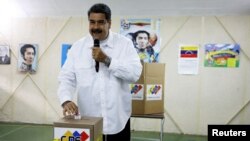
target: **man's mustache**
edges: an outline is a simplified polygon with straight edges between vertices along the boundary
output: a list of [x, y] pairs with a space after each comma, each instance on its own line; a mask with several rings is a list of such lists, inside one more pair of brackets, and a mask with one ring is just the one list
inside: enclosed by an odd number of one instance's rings
[[91, 32], [94, 33], [102, 33], [102, 30], [98, 29], [92, 29]]

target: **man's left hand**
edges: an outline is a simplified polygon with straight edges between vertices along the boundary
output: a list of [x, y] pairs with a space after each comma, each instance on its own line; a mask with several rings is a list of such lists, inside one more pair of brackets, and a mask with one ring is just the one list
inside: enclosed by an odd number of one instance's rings
[[108, 56], [100, 49], [102, 48], [97, 47], [93, 47], [92, 50], [92, 55], [93, 59], [99, 62], [104, 62], [106, 57]]

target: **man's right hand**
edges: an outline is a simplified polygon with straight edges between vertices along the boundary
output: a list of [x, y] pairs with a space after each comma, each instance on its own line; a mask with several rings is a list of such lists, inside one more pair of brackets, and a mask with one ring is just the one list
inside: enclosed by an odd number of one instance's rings
[[62, 104], [63, 110], [63, 114], [64, 116], [71, 115], [78, 115], [79, 111], [78, 113], [78, 108], [74, 102], [70, 101], [67, 101]]

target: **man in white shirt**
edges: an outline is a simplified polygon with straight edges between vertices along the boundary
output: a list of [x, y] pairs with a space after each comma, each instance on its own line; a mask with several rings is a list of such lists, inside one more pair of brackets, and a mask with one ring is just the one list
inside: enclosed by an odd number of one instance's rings
[[[74, 43], [71, 48], [68, 54], [67, 59], [59, 75], [59, 82], [58, 95], [63, 108], [64, 115], [71, 114], [80, 114], [83, 116], [103, 117], [103, 132], [105, 141], [130, 141], [130, 126], [131, 104], [131, 96], [128, 84], [135, 82], [138, 80], [141, 74], [142, 68], [139, 57], [135, 49], [131, 40], [119, 34], [115, 33], [110, 30], [111, 24], [111, 10], [107, 5], [99, 3], [92, 6], [88, 11], [89, 29], [90, 34]], [[72, 100], [72, 95], [76, 90], [78, 95], [76, 105]], [[96, 39], [100, 40], [100, 47], [94, 47], [93, 41]], [[96, 62], [99, 62], [99, 71], [95, 70]]]

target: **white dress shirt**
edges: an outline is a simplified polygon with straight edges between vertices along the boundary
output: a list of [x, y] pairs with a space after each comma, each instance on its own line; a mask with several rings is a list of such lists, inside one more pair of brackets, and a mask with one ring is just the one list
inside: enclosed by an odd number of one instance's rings
[[142, 70], [142, 66], [140, 62], [140, 59], [135, 49], [131, 40], [119, 34], [109, 31], [109, 35], [106, 40], [100, 42], [100, 47], [102, 51], [112, 59], [109, 68], [103, 63], [99, 62], [99, 72], [96, 72], [95, 67], [95, 61], [92, 57], [93, 38], [90, 34], [73, 44], [68, 54], [67, 59], [61, 70], [59, 77], [59, 82], [58, 95], [61, 103], [62, 103], [68, 100], [72, 101], [75, 90], [78, 94], [77, 99], [79, 111], [82, 116], [88, 116], [103, 117], [103, 134], [115, 134], [123, 130], [131, 114], [131, 96], [128, 83], [136, 82], [139, 78]]

